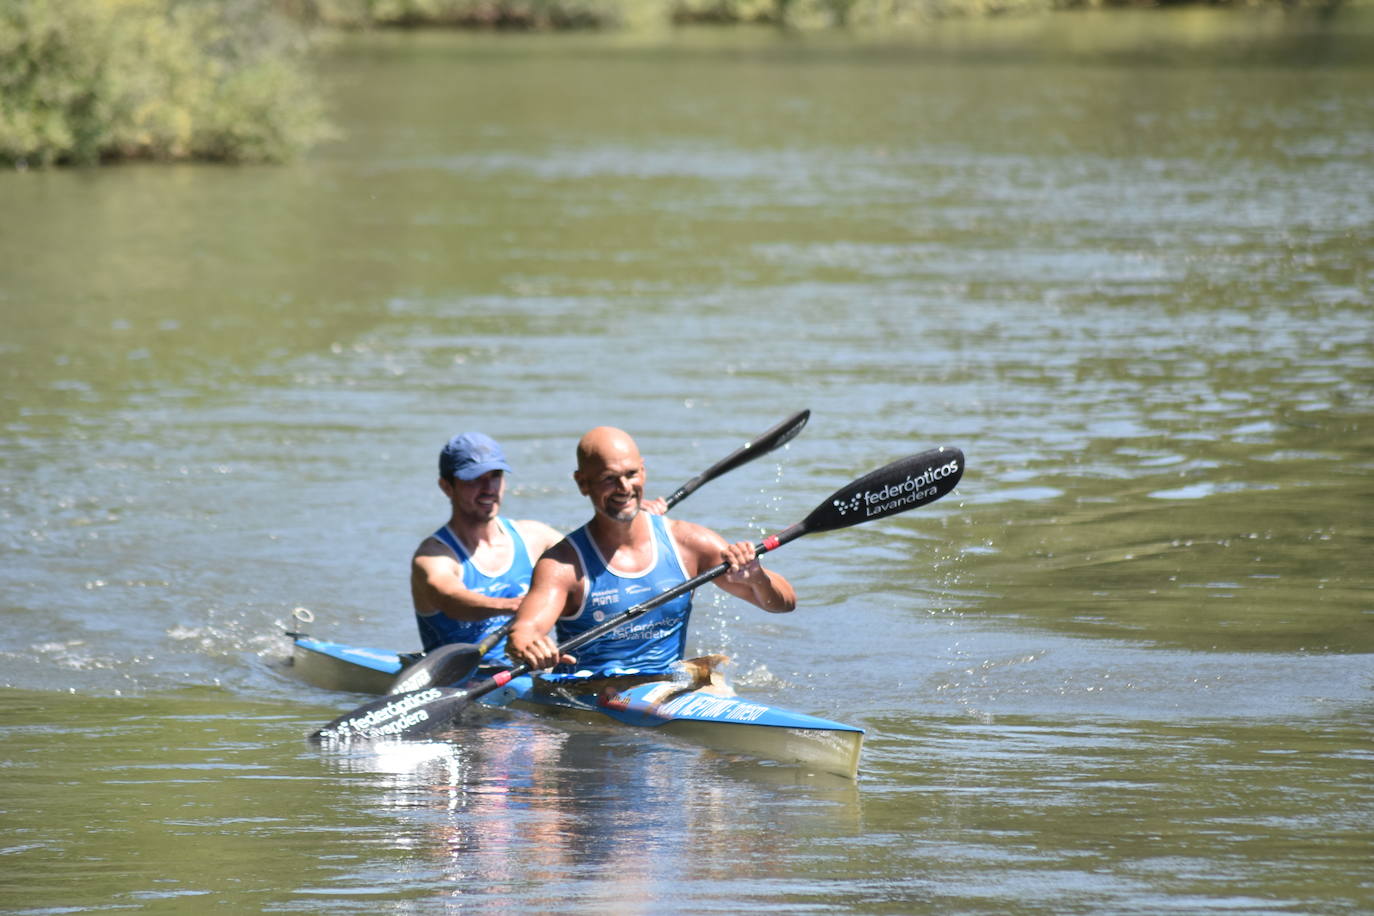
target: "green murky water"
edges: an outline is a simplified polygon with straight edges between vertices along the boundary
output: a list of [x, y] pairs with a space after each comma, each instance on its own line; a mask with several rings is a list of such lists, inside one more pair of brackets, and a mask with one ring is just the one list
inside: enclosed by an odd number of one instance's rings
[[[313, 912], [1359, 913], [1370, 910], [1374, 755], [1373, 485], [1374, 22], [1356, 11], [1326, 19], [1237, 11], [947, 23], [901, 39], [715, 31], [646, 36], [355, 35], [323, 62], [343, 137], [286, 168], [154, 167], [0, 175], [0, 368], [0, 654], [1, 910], [25, 914], [91, 910]], [[313, 609], [317, 636], [412, 649], [405, 571], [412, 546], [444, 517], [433, 455], [450, 433], [479, 427], [505, 440], [516, 468], [508, 510], [570, 529], [587, 514], [568, 478], [576, 436], [606, 421], [633, 431], [648, 458], [652, 492], [666, 493], [753, 434], [805, 406], [814, 419], [787, 451], [703, 488], [678, 513], [740, 537], [785, 528], [843, 482], [900, 455], [947, 443], [965, 449], [970, 467], [957, 494], [916, 514], [796, 542], [769, 561], [798, 587], [799, 612], [776, 619], [708, 593], [699, 596], [691, 648], [732, 654], [740, 692], [869, 730], [857, 785], [632, 734], [498, 718], [467, 743], [321, 755], [301, 736], [357, 700], [302, 687], [279, 668], [292, 607]]]

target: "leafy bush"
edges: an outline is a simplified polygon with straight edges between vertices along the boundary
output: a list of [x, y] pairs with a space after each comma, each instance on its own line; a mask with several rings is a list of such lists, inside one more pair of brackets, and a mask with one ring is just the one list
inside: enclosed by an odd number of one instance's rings
[[284, 160], [325, 134], [322, 104], [304, 69], [305, 37], [261, 0], [0, 0], [0, 162], [16, 165], [86, 164], [119, 158], [204, 159], [239, 162]]
[[637, 0], [312, 0], [313, 17], [327, 24], [351, 28], [366, 27], [448, 27], [478, 29], [542, 30], [559, 30], [612, 27], [626, 24], [626, 9], [635, 6]]

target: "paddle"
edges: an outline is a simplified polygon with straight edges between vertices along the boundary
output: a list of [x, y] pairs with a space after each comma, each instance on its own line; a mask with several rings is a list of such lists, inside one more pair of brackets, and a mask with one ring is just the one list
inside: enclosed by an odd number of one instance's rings
[[502, 639], [508, 635], [512, 621], [488, 635], [477, 644], [452, 643], [439, 646], [399, 672], [387, 691], [387, 695], [394, 695], [424, 688], [434, 684], [457, 684], [467, 679], [480, 664], [482, 658]]
[[810, 410], [803, 410], [769, 429], [684, 484], [665, 499], [669, 510], [706, 483], [769, 452], [774, 450], [790, 441], [798, 435], [809, 420]]
[[[835, 492], [798, 523], [754, 546], [760, 555], [807, 534], [841, 529], [893, 515], [933, 502], [953, 490], [962, 476], [965, 464], [963, 453], [957, 448], [938, 448], [896, 461], [862, 477]], [[433, 687], [375, 700], [339, 717], [310, 736], [314, 741], [330, 740], [425, 737], [447, 728], [469, 704], [532, 669], [522, 664], [464, 689]], [[723, 563], [611, 618], [558, 646], [560, 654], [573, 651], [651, 610], [726, 573], [729, 564]]]
[[[387, 691], [387, 695], [395, 695], [435, 685], [454, 685], [466, 680], [476, 669], [487, 652], [509, 633], [513, 620], [482, 640], [479, 644], [453, 643], [441, 646], [431, 651], [399, 673]], [[803, 410], [765, 431], [681, 486], [665, 500], [670, 509], [708, 482], [784, 445], [798, 435], [809, 420], [810, 410]]]

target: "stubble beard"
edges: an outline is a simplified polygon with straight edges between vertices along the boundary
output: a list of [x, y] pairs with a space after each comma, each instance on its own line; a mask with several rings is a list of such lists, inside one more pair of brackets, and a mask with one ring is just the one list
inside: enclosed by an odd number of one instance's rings
[[501, 500], [498, 498], [489, 504], [473, 500], [464, 513], [472, 522], [488, 522], [498, 517], [501, 504]]
[[639, 498], [632, 498], [618, 511], [614, 511], [608, 503], [603, 510], [604, 514], [609, 518], [617, 522], [626, 523], [632, 522], [637, 516], [641, 508]]

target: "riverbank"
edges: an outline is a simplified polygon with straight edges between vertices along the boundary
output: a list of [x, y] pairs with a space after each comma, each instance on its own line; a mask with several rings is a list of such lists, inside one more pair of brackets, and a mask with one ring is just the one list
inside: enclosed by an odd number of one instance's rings
[[[1018, 42], [1051, 41], [1064, 30], [1055, 17], [1085, 14], [1129, 17], [1154, 16], [1143, 4], [1072, 0], [245, 0], [230, 4], [189, 4], [166, 0], [17, 0], [0, 8], [0, 166], [23, 168], [139, 160], [245, 163], [289, 161], [332, 134], [324, 113], [328, 82], [317, 74], [311, 51], [321, 37], [348, 32], [522, 31], [526, 32], [619, 31], [629, 34], [660, 34], [688, 24], [780, 28], [813, 35], [912, 37], [941, 30], [950, 22], [997, 19], [1017, 23]], [[1261, 27], [1281, 40], [1298, 40], [1314, 27], [1330, 30], [1335, 19], [1350, 15], [1367, 23], [1374, 0], [1226, 4], [1236, 15], [1262, 19]], [[1173, 4], [1161, 16], [1186, 9], [1199, 15], [1188, 33], [1204, 45], [1230, 14], [1213, 5]], [[1149, 42], [1132, 53], [1160, 54], [1160, 48]], [[1130, 45], [1137, 30], [1127, 28], [1120, 43]]]
[[0, 9], [0, 162], [16, 168], [87, 164], [129, 159], [278, 162], [296, 155], [328, 134], [320, 92], [307, 63], [308, 31], [273, 8], [268, 0], [247, 0], [231, 4], [189, 4], [152, 0], [18, 0]]
[[284, 0], [296, 16], [340, 28], [452, 28], [518, 30], [560, 30], [586, 28], [623, 28], [649, 24], [683, 24], [768, 25], [801, 28], [872, 27], [902, 28], [947, 18], [1042, 14], [1072, 10], [1161, 8], [1193, 5], [1241, 9], [1272, 8], [1333, 11], [1346, 6], [1368, 4], [1368, 0], [1244, 0], [1237, 2], [1195, 4], [1150, 0]]

